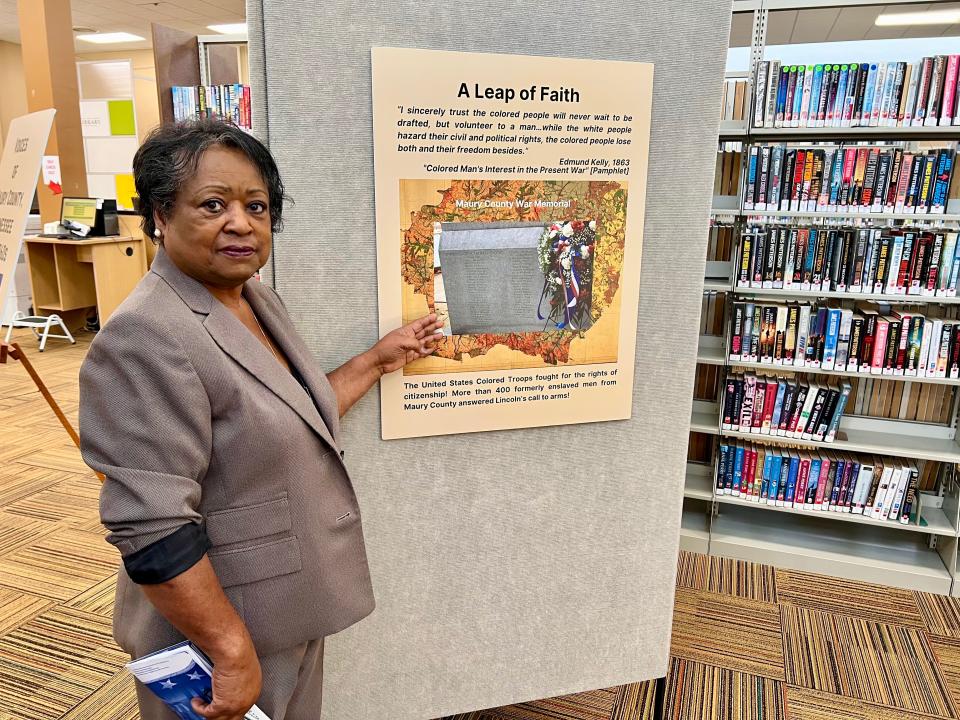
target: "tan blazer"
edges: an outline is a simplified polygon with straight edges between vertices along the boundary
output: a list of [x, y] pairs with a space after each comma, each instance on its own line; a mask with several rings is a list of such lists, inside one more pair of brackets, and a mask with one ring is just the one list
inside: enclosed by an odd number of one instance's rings
[[[107, 539], [126, 556], [190, 523], [204, 523], [213, 547], [208, 554], [224, 590], [246, 624], [261, 655], [334, 633], [370, 614], [374, 605], [357, 501], [339, 449], [338, 405], [334, 392], [292, 324], [277, 293], [253, 279], [242, 290], [262, 324], [304, 378], [316, 403], [262, 343], [199, 283], [180, 271], [161, 249], [148, 274], [97, 335], [80, 370], [80, 432], [84, 462], [107, 476], [100, 497], [101, 519], [110, 532]], [[113, 629], [120, 646], [136, 657], [183, 639], [154, 608], [120, 566]]]

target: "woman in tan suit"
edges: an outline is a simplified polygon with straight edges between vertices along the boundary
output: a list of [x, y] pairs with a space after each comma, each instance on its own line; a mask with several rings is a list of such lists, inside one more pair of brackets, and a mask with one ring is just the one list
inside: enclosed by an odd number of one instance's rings
[[[214, 662], [214, 693], [209, 705], [194, 699], [195, 712], [212, 720], [236, 720], [255, 703], [274, 720], [317, 720], [320, 715], [323, 638], [361, 620], [374, 606], [357, 503], [343, 460], [338, 420], [381, 376], [430, 353], [439, 324], [432, 315], [390, 333], [365, 352], [325, 375], [295, 330], [278, 294], [251, 277], [269, 260], [273, 233], [280, 228], [284, 196], [277, 167], [265, 146], [237, 128], [216, 120], [161, 127], [152, 133], [135, 156], [134, 169], [144, 229], [160, 243], [151, 271], [98, 334], [80, 371], [80, 434], [84, 461], [107, 477], [101, 494], [101, 518], [123, 559], [118, 578], [113, 630], [119, 645], [136, 658], [188, 637]], [[169, 720], [175, 716], [138, 683], [143, 720]]]

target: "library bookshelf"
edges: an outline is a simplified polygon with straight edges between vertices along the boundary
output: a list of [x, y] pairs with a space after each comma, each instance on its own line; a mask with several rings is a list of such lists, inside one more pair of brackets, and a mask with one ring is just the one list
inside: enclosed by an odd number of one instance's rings
[[[750, 113], [739, 120], [723, 119], [719, 126], [719, 153], [739, 152], [736, 190], [720, 185], [711, 210], [711, 229], [727, 227], [734, 241], [723, 258], [709, 249], [703, 288], [705, 310], [722, 316], [722, 332], [709, 317], [702, 317], [697, 359], [698, 389], [709, 385], [701, 376], [713, 378], [713, 396], [696, 395], [691, 414], [691, 456], [687, 465], [681, 533], [682, 549], [855, 580], [960, 597], [958, 546], [960, 539], [960, 446], [957, 429], [960, 406], [960, 378], [893, 376], [877, 377], [858, 372], [728, 359], [733, 302], [780, 303], [829, 302], [850, 308], [856, 303], [906, 304], [957, 314], [960, 298], [739, 286], [734, 259], [738, 240], [746, 227], [804, 224], [955, 231], [960, 229], [960, 172], [954, 167], [950, 197], [943, 214], [789, 211], [747, 209], [742, 199], [750, 145], [839, 143], [865, 145], [881, 143], [909, 148], [941, 145], [956, 150], [960, 127], [848, 127], [772, 128], [754, 127]], [[877, 520], [859, 514], [771, 504], [754, 496], [730, 494], [716, 488], [720, 444], [737, 442], [791, 450], [898, 458], [911, 463], [936, 463], [930, 484], [919, 496], [919, 508], [909, 523]], [[950, 408], [947, 421], [933, 422], [874, 416], [864, 413], [844, 413], [836, 439], [828, 443], [723, 428], [721, 422], [722, 388], [727, 373], [753, 372], [786, 380], [800, 376], [815, 382], [831, 379], [877, 379], [941, 394]], [[748, 81], [748, 108], [754, 108], [756, 68], [763, 57], [765, 10], [755, 10], [751, 72], [728, 74], [728, 81]], [[695, 447], [713, 449], [701, 457], [693, 457]]]

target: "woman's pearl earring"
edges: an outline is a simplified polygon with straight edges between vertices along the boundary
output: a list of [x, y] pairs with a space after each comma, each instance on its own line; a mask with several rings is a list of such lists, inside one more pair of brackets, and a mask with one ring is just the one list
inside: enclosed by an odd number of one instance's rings
[[155, 237], [159, 239], [161, 236], [161, 232], [159, 228], [155, 228], [154, 233], [153, 232], [154, 236]]

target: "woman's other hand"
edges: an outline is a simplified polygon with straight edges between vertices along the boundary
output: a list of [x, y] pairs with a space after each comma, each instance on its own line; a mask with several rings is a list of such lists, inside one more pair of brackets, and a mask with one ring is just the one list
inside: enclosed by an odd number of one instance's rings
[[256, 702], [260, 694], [262, 681], [260, 664], [252, 644], [248, 638], [238, 651], [230, 656], [214, 659], [212, 684], [213, 698], [207, 705], [197, 698], [192, 699], [192, 705], [195, 712], [209, 720], [243, 720], [246, 713]]
[[430, 314], [390, 332], [371, 348], [373, 359], [382, 374], [390, 373], [415, 360], [428, 356], [434, 352], [437, 340], [441, 337], [438, 333], [442, 325], [435, 314]]

